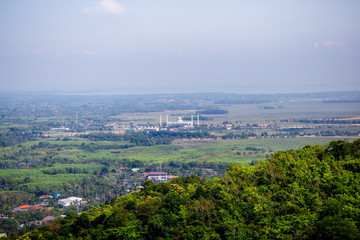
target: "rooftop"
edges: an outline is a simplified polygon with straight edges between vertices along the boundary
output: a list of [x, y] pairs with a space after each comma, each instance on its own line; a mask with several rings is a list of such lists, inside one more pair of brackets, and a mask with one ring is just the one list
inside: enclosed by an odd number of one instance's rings
[[167, 173], [165, 172], [149, 172], [151, 173], [147, 173], [147, 175], [167, 175]]

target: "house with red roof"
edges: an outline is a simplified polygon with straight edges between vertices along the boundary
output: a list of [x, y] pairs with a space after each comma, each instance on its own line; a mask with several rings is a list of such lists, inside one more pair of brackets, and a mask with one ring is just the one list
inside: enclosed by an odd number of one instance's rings
[[49, 195], [41, 195], [40, 197], [41, 199], [45, 198], [49, 198], [51, 196]]

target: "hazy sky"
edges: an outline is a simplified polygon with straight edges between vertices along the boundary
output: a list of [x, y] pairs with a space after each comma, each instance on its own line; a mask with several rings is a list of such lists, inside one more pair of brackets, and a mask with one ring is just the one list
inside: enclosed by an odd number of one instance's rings
[[360, 90], [360, 0], [149, 0], [0, 0], [0, 92], [11, 91], [88, 91], [130, 93], [138, 93], [223, 91], [228, 92], [251, 93], [305, 92], [336, 90]]

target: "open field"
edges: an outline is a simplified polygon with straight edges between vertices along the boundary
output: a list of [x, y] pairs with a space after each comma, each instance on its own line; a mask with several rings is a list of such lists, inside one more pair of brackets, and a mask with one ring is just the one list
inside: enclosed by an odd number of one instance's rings
[[[228, 110], [230, 114], [220, 115], [209, 115], [213, 120], [209, 121], [205, 121], [205, 123], [219, 122], [228, 121], [235, 122], [235, 121], [256, 123], [257, 122], [278, 121], [284, 119], [303, 119], [308, 118], [312, 119], [331, 118], [344, 118], [357, 119], [360, 114], [360, 103], [331, 103], [297, 102], [295, 103], [278, 103], [256, 104], [238, 104], [218, 105], [220, 108]], [[159, 116], [162, 115], [162, 120], [165, 121], [166, 114], [170, 115], [170, 119], [175, 119], [174, 115], [184, 114], [185, 115], [196, 114], [196, 110], [178, 110], [174, 111], [157, 112], [145, 113], [123, 114], [113, 118], [121, 121], [139, 123], [143, 124], [149, 122], [154, 124], [159, 122]], [[273, 109], [264, 109], [264, 106], [270, 106], [275, 108]]]
[[[40, 141], [50, 143], [48, 148], [57, 148], [57, 152], [53, 159], [58, 159], [62, 158], [74, 163], [83, 163], [109, 161], [116, 166], [136, 161], [143, 162], [144, 165], [151, 164], [158, 164], [161, 152], [163, 162], [191, 162], [191, 161], [234, 163], [248, 163], [254, 160], [258, 160], [265, 159], [268, 154], [273, 152], [300, 148], [306, 145], [311, 145], [318, 144], [323, 145], [334, 140], [345, 139], [342, 137], [301, 137], [296, 138], [273, 138], [241, 139], [211, 140], [196, 140], [180, 139], [173, 141], [172, 145], [141, 146], [124, 149], [118, 148], [127, 143], [122, 142], [106, 142], [108, 141], [93, 142], [74, 139], [74, 141], [55, 141], [52, 139]], [[33, 150], [32, 155], [36, 156], [45, 150], [43, 149]], [[81, 149], [84, 145], [89, 146], [92, 151]], [[349, 142], [357, 138], [348, 137]], [[33, 145], [28, 145], [29, 149]], [[256, 148], [255, 150], [250, 148]]]
[[[360, 115], [360, 103], [323, 103], [305, 102], [301, 103], [295, 102], [297, 103], [283, 103], [261, 104], [248, 104], [226, 105], [221, 105], [222, 108], [229, 110], [229, 115], [213, 116], [215, 121], [227, 121], [236, 122], [234, 121], [250, 122], [257, 123], [255, 122], [278, 121], [284, 119], [303, 119], [308, 118], [312, 119], [350, 117], [356, 117]], [[275, 108], [273, 109], [264, 109], [263, 106], [270, 106]]]
[[[285, 150], [301, 148], [307, 145], [313, 145], [317, 144], [324, 145], [334, 140], [345, 139], [341, 137], [324, 137], [320, 138], [312, 137], [303, 137], [301, 138], [289, 138], [247, 139], [210, 140], [202, 141], [190, 141], [178, 140], [174, 141], [173, 145], [184, 147], [183, 153], [187, 151], [192, 152], [197, 152], [197, 155], [201, 155], [202, 152], [206, 157], [210, 153], [214, 153], [214, 156], [221, 156], [221, 158], [214, 158], [213, 161], [218, 160], [230, 163], [248, 163], [253, 160], [265, 160], [266, 154], [278, 151], [285, 151]], [[258, 153], [254, 153], [254, 151], [244, 150], [247, 148], [258, 148]], [[243, 156], [235, 154], [240, 151], [245, 152]], [[345, 138], [352, 141], [358, 138]], [[209, 156], [208, 160], [211, 160]]]
[[[76, 159], [81, 162], [97, 161], [102, 159], [107, 160], [119, 165], [126, 162], [139, 161], [145, 164], [158, 164], [161, 152], [163, 162], [177, 161], [182, 162], [200, 161], [204, 162], [227, 163], [248, 163], [254, 160], [260, 160], [265, 159], [267, 154], [277, 151], [281, 151], [300, 148], [306, 145], [311, 145], [318, 144], [323, 145], [334, 140], [345, 139], [342, 137], [302, 137], [300, 138], [277, 138], [237, 139], [215, 140], [176, 140], [170, 145], [159, 145], [148, 147], [134, 147], [126, 149], [119, 149], [117, 148], [125, 143], [103, 142], [96, 142], [96, 145], [103, 146], [107, 146], [111, 149], [105, 150], [96, 150], [93, 152], [84, 151], [78, 148], [85, 142], [81, 141], [68, 142], [68, 151], [65, 147], [61, 154], [66, 154], [72, 159]], [[349, 137], [348, 140], [351, 141], [356, 139], [356, 137]], [[246, 148], [256, 148], [259, 150], [246, 150]], [[61, 140], [60, 145], [66, 146]]]

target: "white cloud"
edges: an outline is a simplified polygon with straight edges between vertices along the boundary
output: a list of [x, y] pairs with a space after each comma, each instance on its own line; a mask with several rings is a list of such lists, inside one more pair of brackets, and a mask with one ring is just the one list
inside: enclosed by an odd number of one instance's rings
[[343, 48], [345, 47], [344, 43], [336, 41], [330, 40], [323, 40], [320, 42], [316, 42], [314, 45], [315, 48], [319, 48], [321, 45], [321, 47], [330, 48]]
[[122, 5], [114, 0], [101, 0], [91, 5], [93, 6], [83, 8], [81, 11], [84, 14], [91, 14], [89, 15], [96, 14], [102, 14], [119, 15], [123, 15], [127, 13], [127, 9]]

